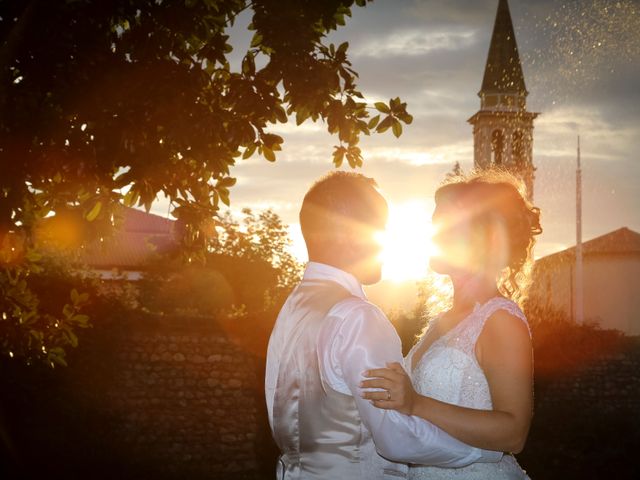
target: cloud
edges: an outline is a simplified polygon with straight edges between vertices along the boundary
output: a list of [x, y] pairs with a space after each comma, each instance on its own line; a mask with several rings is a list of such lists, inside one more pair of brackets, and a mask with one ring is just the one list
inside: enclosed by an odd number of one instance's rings
[[379, 148], [371, 151], [367, 152], [368, 156], [372, 161], [381, 160], [386, 162], [393, 161], [399, 161], [414, 166], [431, 165], [445, 163], [444, 154], [429, 152], [422, 150], [415, 150], [404, 148]]
[[[473, 133], [466, 120], [480, 108], [477, 95], [482, 79], [498, 0], [398, 0], [373, 2], [365, 8], [355, 8], [347, 26], [329, 36], [328, 42], [350, 42], [349, 57], [360, 76], [359, 85], [369, 100], [384, 100], [400, 95], [415, 119], [398, 140], [388, 133], [363, 138], [360, 145], [366, 158], [362, 174], [375, 177], [393, 203], [429, 198], [456, 160], [468, 171], [473, 165]], [[549, 0], [535, 1], [509, 0], [527, 85], [529, 110], [541, 112], [534, 129], [534, 160], [536, 167], [535, 202], [542, 210], [544, 234], [539, 238], [538, 255], [574, 244], [576, 134], [581, 133], [583, 146], [584, 236], [588, 239], [625, 225], [640, 231], [640, 210], [636, 207], [640, 192], [640, 147], [636, 141], [640, 136], [640, 62], [625, 62], [614, 50], [582, 70], [579, 87], [561, 71], [565, 51], [552, 50], [548, 19], [564, 4]], [[238, 163], [231, 173], [240, 177], [231, 194], [234, 207], [272, 205], [285, 221], [296, 223], [299, 205], [310, 184], [332, 168], [331, 155], [338, 138], [327, 134], [325, 124], [308, 122], [299, 127], [292, 122], [271, 129], [286, 139], [275, 165], [257, 157]], [[605, 0], [575, 2], [574, 8], [590, 8]], [[640, 37], [640, 31], [630, 32], [635, 43]], [[600, 66], [614, 65], [614, 73]]]
[[566, 156], [568, 152], [572, 155], [576, 152], [577, 135], [581, 135], [584, 147], [588, 146], [588, 150], [584, 150], [585, 156], [591, 161], [597, 160], [608, 161], [621, 161], [628, 160], [630, 146], [634, 144], [640, 133], [640, 126], [636, 124], [628, 125], [622, 128], [611, 125], [603, 116], [597, 108], [581, 106], [562, 107], [543, 113], [536, 121], [536, 150], [537, 154], [548, 157], [559, 157]]
[[313, 134], [319, 132], [326, 130], [326, 126], [320, 121], [314, 122], [310, 121], [306, 121], [300, 125], [296, 125], [295, 118], [291, 117], [287, 123], [279, 123], [273, 126], [268, 130], [272, 133], [287, 137]]
[[437, 25], [448, 24], [482, 25], [487, 24], [491, 25], [497, 8], [497, 1], [493, 0], [455, 1], [445, 0], [415, 0], [411, 2], [405, 2], [404, 12], [416, 20], [427, 25], [433, 24]]
[[472, 30], [458, 31], [436, 31], [411, 30], [407, 31], [398, 31], [381, 38], [377, 37], [353, 49], [351, 53], [354, 57], [363, 56], [381, 58], [395, 56], [423, 56], [438, 50], [451, 51], [462, 49], [474, 44], [476, 40], [476, 32]]

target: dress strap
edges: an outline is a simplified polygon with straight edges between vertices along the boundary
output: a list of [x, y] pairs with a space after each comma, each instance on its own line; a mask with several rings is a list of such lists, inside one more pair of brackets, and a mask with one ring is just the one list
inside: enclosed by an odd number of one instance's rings
[[531, 332], [528, 323], [524, 314], [516, 303], [503, 297], [494, 297], [482, 305], [477, 304], [472, 314], [464, 320], [466, 323], [454, 340], [453, 338], [449, 341], [456, 341], [458, 347], [469, 354], [473, 356], [474, 348], [487, 320], [498, 310], [504, 310], [521, 319], [526, 325], [530, 336]]
[[527, 327], [530, 337], [531, 335], [531, 330], [525, 315], [518, 305], [513, 301], [503, 297], [498, 296], [491, 299], [477, 309], [476, 313], [478, 316], [478, 322], [479, 326], [478, 333], [478, 337], [482, 330], [486, 321], [498, 310], [504, 310], [512, 315], [521, 319]]

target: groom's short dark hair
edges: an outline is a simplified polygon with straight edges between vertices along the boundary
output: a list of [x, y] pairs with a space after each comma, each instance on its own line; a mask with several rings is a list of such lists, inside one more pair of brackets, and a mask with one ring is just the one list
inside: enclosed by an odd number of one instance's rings
[[377, 188], [377, 184], [374, 179], [355, 172], [333, 171], [315, 182], [304, 197], [300, 213], [300, 222], [302, 233], [310, 253], [313, 248], [323, 243], [330, 242], [340, 231], [363, 225], [372, 225], [377, 223], [382, 215], [386, 218], [388, 206], [385, 200]]

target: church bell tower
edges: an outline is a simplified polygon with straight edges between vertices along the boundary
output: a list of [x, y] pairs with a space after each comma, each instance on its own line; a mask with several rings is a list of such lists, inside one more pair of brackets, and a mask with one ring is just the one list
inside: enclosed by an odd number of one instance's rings
[[474, 145], [474, 166], [478, 169], [499, 166], [513, 173], [523, 179], [526, 185], [529, 199], [533, 198], [534, 167], [532, 156], [533, 134], [533, 121], [539, 113], [528, 112], [526, 108], [527, 93], [510, 12], [507, 0], [499, 0], [498, 7], [481, 89], [478, 94], [481, 100], [480, 110], [467, 121], [473, 125]]

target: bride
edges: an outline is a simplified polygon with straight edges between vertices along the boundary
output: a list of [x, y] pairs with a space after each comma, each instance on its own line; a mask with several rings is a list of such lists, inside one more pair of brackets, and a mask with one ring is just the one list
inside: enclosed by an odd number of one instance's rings
[[528, 479], [511, 454], [522, 451], [527, 436], [532, 416], [533, 398], [533, 363], [531, 338], [527, 321], [520, 307], [525, 296], [531, 268], [531, 253], [535, 235], [541, 233], [539, 209], [531, 206], [523, 192], [521, 182], [504, 172], [485, 171], [476, 173], [468, 178], [457, 177], [439, 188], [435, 195], [436, 204], [433, 220], [437, 232], [434, 239], [441, 253], [430, 261], [432, 270], [450, 277], [453, 285], [452, 306], [432, 320], [405, 360], [405, 369], [411, 373], [410, 379], [399, 364], [388, 364], [389, 368], [366, 371], [361, 387], [382, 389], [361, 394], [377, 407], [422, 417], [467, 444], [484, 449], [506, 452], [499, 463], [477, 463], [461, 468], [446, 468], [412, 465], [409, 478], [422, 479]]

